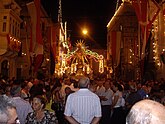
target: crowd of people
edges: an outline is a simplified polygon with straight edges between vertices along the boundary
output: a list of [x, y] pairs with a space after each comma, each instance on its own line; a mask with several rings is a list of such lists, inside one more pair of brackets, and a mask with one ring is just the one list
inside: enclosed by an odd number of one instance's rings
[[[165, 81], [163, 78], [157, 82], [152, 80], [143, 82], [131, 80], [132, 81], [118, 81], [110, 79], [102, 78], [98, 78], [91, 80], [87, 77], [82, 77], [77, 81], [70, 78], [63, 78], [43, 79], [41, 80], [32, 78], [25, 80], [17, 80], [14, 78], [10, 80], [5, 80], [1, 77], [0, 82], [0, 124], [3, 123], [12, 124], [10, 123], [23, 124], [88, 124], [136, 124], [140, 117], [148, 117], [148, 124], [153, 124], [153, 117], [162, 124], [165, 124], [165, 113], [164, 109], [165, 103]], [[145, 119], [141, 118], [143, 119], [137, 124], [144, 124]], [[157, 107], [152, 110], [152, 109], [156, 103]], [[134, 117], [140, 113], [137, 120], [136, 117]], [[150, 118], [146, 115], [149, 114]], [[160, 114], [154, 114], [156, 113], [162, 113]]]

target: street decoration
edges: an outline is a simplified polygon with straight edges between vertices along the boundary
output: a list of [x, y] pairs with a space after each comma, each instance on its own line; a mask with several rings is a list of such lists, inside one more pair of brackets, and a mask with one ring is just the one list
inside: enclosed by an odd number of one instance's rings
[[8, 46], [9, 50], [17, 52], [19, 52], [21, 48], [21, 42], [17, 39], [11, 36], [7, 36], [8, 42]]
[[62, 76], [64, 73], [74, 74], [77, 76], [86, 75], [91, 74], [93, 72], [92, 69], [92, 65], [91, 61], [92, 59], [97, 62], [99, 63], [99, 72], [102, 73], [104, 72], [104, 59], [103, 55], [99, 55], [99, 54], [88, 49], [87, 48], [85, 45], [84, 41], [81, 40], [76, 43], [76, 49], [73, 51], [68, 51], [65, 55], [64, 51], [61, 55], [60, 61], [61, 59], [61, 61], [59, 65], [59, 69], [57, 68], [56, 67], [55, 73], [57, 73]]
[[158, 69], [161, 65], [161, 64], [160, 60], [162, 58], [158, 56], [160, 55], [158, 51], [159, 50], [158, 47], [159, 46], [158, 43], [158, 32], [159, 28], [158, 27], [158, 23], [157, 18], [152, 24], [152, 31], [151, 29], [152, 36], [153, 46], [152, 50], [153, 48], [153, 59], [155, 63], [155, 65]]

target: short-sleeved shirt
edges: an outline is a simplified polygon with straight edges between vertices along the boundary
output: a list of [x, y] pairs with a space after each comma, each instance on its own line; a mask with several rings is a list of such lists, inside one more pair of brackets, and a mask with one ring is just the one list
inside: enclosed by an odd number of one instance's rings
[[104, 92], [100, 95], [102, 96], [106, 96], [104, 97], [108, 100], [104, 101], [101, 101], [101, 105], [111, 105], [112, 103], [113, 91], [109, 88], [106, 92], [104, 89]]
[[72, 116], [75, 120], [82, 124], [90, 124], [93, 118], [96, 117], [101, 117], [101, 106], [99, 97], [95, 94], [89, 90], [87, 89], [81, 89], [77, 91], [76, 92], [71, 94], [68, 96], [65, 108], [64, 115], [68, 116]]
[[115, 93], [114, 92], [114, 96], [119, 96], [118, 100], [115, 106], [113, 107], [115, 108], [123, 106], [122, 99], [123, 99], [122, 94], [122, 92], [118, 91]]
[[105, 90], [104, 86], [99, 87], [99, 85], [96, 89], [96, 93], [99, 97], [102, 93], [102, 92], [106, 91]]

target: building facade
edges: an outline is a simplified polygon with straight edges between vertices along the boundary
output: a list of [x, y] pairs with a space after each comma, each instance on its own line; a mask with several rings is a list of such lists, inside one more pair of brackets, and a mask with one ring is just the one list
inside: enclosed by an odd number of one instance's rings
[[164, 10], [164, 2], [162, 1], [156, 1], [160, 10], [154, 21], [153, 21], [151, 29], [149, 31], [150, 36], [149, 34], [145, 48], [145, 56], [143, 59], [142, 54], [143, 54], [142, 49], [144, 43], [142, 39], [141, 28], [134, 8], [132, 5], [133, 1], [129, 0], [123, 0], [123, 2], [115, 13], [111, 20], [109, 22], [107, 26], [107, 50], [108, 68], [110, 76], [117, 79], [130, 80], [153, 80], [162, 78], [165, 76], [164, 72], [165, 68], [164, 69], [164, 64], [161, 57], [165, 50], [164, 35]]
[[[0, 72], [2, 77], [5, 77], [10, 79], [14, 77], [17, 79], [26, 79], [30, 77], [35, 77], [36, 75], [33, 71], [34, 67], [33, 62], [34, 56], [34, 52], [30, 50], [32, 38], [32, 30], [34, 30], [34, 27], [32, 27], [32, 23], [35, 17], [31, 17], [30, 13], [28, 10], [27, 4], [29, 3], [28, 1], [14, 0], [1, 0], [3, 1], [1, 5], [0, 6], [0, 55]], [[48, 15], [44, 8], [43, 8], [41, 4], [40, 9], [40, 25], [42, 37], [43, 45], [43, 54], [44, 58], [42, 62], [42, 64], [40, 68], [47, 75], [45, 76], [50, 75], [50, 51], [52, 36], [51, 32], [50, 27], [52, 27], [53, 23], [51, 19]], [[33, 8], [34, 11], [37, 8]], [[35, 34], [38, 32], [34, 32]]]
[[138, 23], [135, 12], [134, 13], [133, 8], [130, 3], [124, 2], [118, 9], [113, 17], [109, 23], [107, 27], [107, 56], [109, 72], [113, 78], [130, 79], [139, 78], [136, 76], [138, 76], [136, 72], [134, 70], [139, 68], [138, 65], [138, 61], [139, 49], [138, 44], [139, 46], [138, 39]]
[[0, 45], [0, 63], [1, 75], [5, 77], [14, 77], [19, 73], [19, 69], [21, 66], [22, 65], [17, 65], [16, 59], [16, 55], [17, 57], [19, 52], [20, 51], [22, 42], [20, 38], [20, 26], [22, 22], [22, 20], [20, 17], [20, 13], [21, 9], [19, 5], [13, 0], [2, 0], [0, 7]]

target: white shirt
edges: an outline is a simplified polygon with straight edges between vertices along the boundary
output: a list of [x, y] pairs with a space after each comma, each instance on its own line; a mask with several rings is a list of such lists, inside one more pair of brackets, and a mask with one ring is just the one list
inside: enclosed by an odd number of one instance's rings
[[122, 92], [118, 91], [115, 93], [114, 92], [114, 96], [119, 96], [118, 100], [115, 106], [113, 107], [115, 108], [123, 106], [123, 102], [122, 99], [123, 101]]
[[112, 103], [113, 91], [109, 88], [106, 92], [104, 89], [104, 92], [102, 92], [101, 96], [106, 96], [104, 97], [108, 100], [104, 101], [102, 99], [101, 104], [102, 105], [111, 105]]
[[99, 87], [99, 85], [96, 90], [96, 93], [99, 97], [105, 90], [104, 86]]
[[101, 106], [99, 97], [95, 94], [89, 90], [87, 89], [81, 89], [77, 91], [76, 92], [71, 94], [68, 96], [65, 108], [64, 114], [67, 116], [71, 116], [77, 121], [81, 124], [90, 124], [93, 118], [96, 117], [101, 117]]

